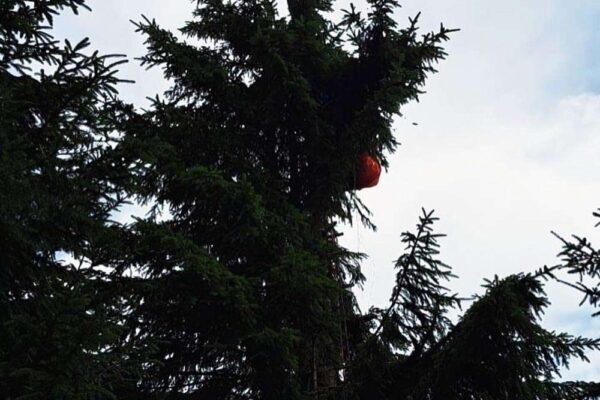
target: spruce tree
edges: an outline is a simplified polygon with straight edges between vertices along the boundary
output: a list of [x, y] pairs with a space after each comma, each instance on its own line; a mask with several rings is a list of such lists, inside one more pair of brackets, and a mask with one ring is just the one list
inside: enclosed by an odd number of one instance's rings
[[[185, 41], [146, 18], [136, 28], [146, 36], [148, 52], [141, 60], [146, 67], [160, 67], [173, 86], [146, 111], [137, 115], [132, 109], [122, 113], [124, 138], [119, 151], [131, 160], [132, 188], [140, 200], [153, 205], [151, 215], [134, 223], [105, 260], [117, 271], [135, 272], [128, 285], [131, 301], [126, 323], [135, 358], [145, 360], [138, 388], [142, 396], [200, 399], [526, 399], [597, 398], [598, 386], [583, 382], [556, 383], [559, 371], [572, 358], [585, 358], [586, 351], [600, 348], [600, 341], [549, 332], [540, 325], [540, 314], [549, 303], [543, 291], [543, 279], [556, 279], [562, 269], [598, 278], [598, 254], [589, 247], [593, 261], [569, 260], [554, 267], [486, 282], [486, 293], [476, 299], [456, 324], [448, 316], [462, 301], [443, 287], [452, 272], [438, 257], [438, 235], [433, 231], [434, 215], [425, 211], [415, 232], [401, 237], [407, 251], [397, 260], [398, 277], [388, 308], [360, 312], [352, 291], [365, 280], [359, 269], [362, 256], [339, 246], [340, 223], [362, 223], [371, 227], [368, 210], [358, 199], [354, 185], [358, 155], [368, 153], [387, 167], [386, 157], [398, 144], [389, 126], [402, 105], [418, 98], [426, 78], [445, 54], [441, 46], [451, 31], [441, 26], [440, 31], [419, 35], [416, 17], [400, 28], [392, 17], [398, 5], [395, 0], [370, 0], [366, 16], [351, 7], [339, 21], [330, 21], [332, 6], [329, 1], [288, 1], [289, 16], [280, 16], [271, 0], [199, 1], [192, 20], [181, 29]], [[597, 303], [597, 289], [581, 286], [574, 284]]]
[[[560, 382], [559, 371], [573, 358], [586, 359], [587, 351], [600, 349], [600, 341], [547, 331], [539, 319], [548, 304], [543, 282], [551, 279], [570, 286], [595, 308], [600, 302], [600, 254], [587, 239], [558, 237], [563, 246], [557, 265], [486, 282], [484, 294], [465, 302], [444, 287], [453, 276], [450, 268], [439, 259], [439, 234], [434, 231], [435, 215], [424, 211], [414, 233], [404, 233], [399, 244], [406, 248], [396, 263], [396, 284], [387, 307], [360, 311], [352, 292], [365, 281], [359, 267], [363, 256], [338, 244], [341, 223], [362, 223], [371, 227], [368, 210], [356, 195], [357, 160], [366, 152], [387, 167], [386, 157], [398, 144], [389, 126], [402, 105], [419, 97], [426, 78], [445, 54], [441, 46], [451, 32], [445, 28], [420, 36], [416, 18], [400, 28], [392, 17], [398, 5], [394, 0], [371, 0], [366, 16], [351, 7], [341, 20], [331, 21], [332, 5], [326, 1], [289, 1], [287, 17], [278, 15], [274, 2], [265, 0], [199, 1], [193, 19], [182, 29], [186, 42], [147, 19], [136, 26], [147, 38], [148, 52], [142, 63], [163, 68], [173, 87], [143, 112], [116, 100], [115, 68], [121, 60], [86, 52], [87, 43], [58, 45], [46, 29], [59, 9], [84, 7], [83, 0], [0, 0], [0, 389], [4, 398], [113, 399], [599, 399], [600, 385], [590, 382]], [[152, 206], [148, 216], [119, 226], [109, 218], [131, 196]], [[448, 316], [460, 306], [468, 307], [456, 323]]]
[[57, 43], [50, 31], [54, 17], [62, 8], [76, 11], [84, 6], [83, 0], [60, 0], [46, 1], [2, 0], [0, 4], [0, 397], [4, 399], [87, 399], [108, 398], [120, 376], [121, 357], [113, 350], [121, 313], [117, 311], [116, 294], [94, 269], [89, 258], [91, 247], [101, 237], [109, 236], [109, 216], [123, 200], [115, 184], [125, 172], [111, 155], [111, 136], [115, 130], [110, 111], [115, 103], [115, 69], [122, 59], [88, 52], [89, 41]]

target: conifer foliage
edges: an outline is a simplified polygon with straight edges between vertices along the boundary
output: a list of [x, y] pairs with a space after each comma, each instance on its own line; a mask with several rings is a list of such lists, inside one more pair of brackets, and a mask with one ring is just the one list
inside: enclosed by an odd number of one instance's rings
[[[586, 359], [587, 352], [600, 349], [600, 340], [544, 330], [539, 317], [549, 304], [543, 285], [549, 279], [569, 285], [593, 307], [600, 305], [600, 254], [586, 238], [560, 239], [563, 245], [558, 265], [486, 282], [484, 294], [469, 300], [460, 299], [444, 286], [455, 276], [441, 259], [433, 212], [423, 212], [415, 232], [404, 233], [399, 244], [406, 249], [396, 262], [397, 277], [388, 307], [360, 312], [352, 291], [365, 281], [359, 265], [364, 256], [339, 246], [340, 222], [371, 224], [368, 211], [354, 191], [358, 157], [366, 152], [387, 168], [386, 156], [398, 145], [389, 126], [402, 105], [418, 98], [426, 78], [445, 54], [441, 46], [451, 32], [447, 29], [420, 35], [416, 17], [400, 28], [393, 17], [398, 5], [395, 0], [369, 0], [367, 14], [351, 8], [335, 19], [331, 2], [288, 0], [289, 15], [280, 16], [271, 0], [199, 0], [193, 17], [176, 36], [148, 18], [135, 25], [149, 47], [142, 64], [162, 68], [172, 87], [143, 112], [117, 101], [115, 69], [122, 59], [85, 52], [88, 42], [59, 45], [46, 30], [58, 10], [84, 8], [83, 0], [0, 0], [0, 383], [0, 392], [8, 398], [131, 399], [598, 399], [600, 386], [592, 382], [559, 382], [559, 370], [573, 359]], [[135, 199], [152, 207], [148, 216], [123, 225], [110, 220], [126, 199]], [[466, 308], [456, 323], [449, 316]]]
[[108, 154], [113, 126], [108, 112], [115, 100], [115, 68], [122, 60], [116, 57], [84, 54], [89, 43], [86, 39], [76, 44], [55, 42], [48, 29], [59, 9], [68, 8], [75, 11], [84, 6], [82, 0], [28, 1], [1, 1], [0, 6], [0, 397], [5, 399], [28, 398], [92, 398], [107, 396], [118, 375], [117, 370], [120, 360], [111, 350], [116, 332], [116, 321], [112, 318], [114, 310], [106, 300], [112, 297], [103, 283], [97, 280], [86, 256], [96, 237], [103, 235], [110, 213], [122, 202], [114, 179], [121, 169]]

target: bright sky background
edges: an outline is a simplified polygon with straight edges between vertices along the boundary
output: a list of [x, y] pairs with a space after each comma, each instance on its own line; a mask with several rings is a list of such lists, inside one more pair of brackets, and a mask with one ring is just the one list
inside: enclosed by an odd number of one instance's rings
[[[378, 187], [362, 191], [361, 196], [373, 212], [378, 231], [373, 233], [361, 227], [348, 228], [342, 241], [347, 247], [370, 254], [362, 269], [368, 279], [363, 292], [357, 293], [362, 307], [387, 304], [394, 281], [393, 261], [402, 253], [399, 240], [401, 232], [414, 229], [421, 207], [437, 210], [439, 230], [449, 236], [442, 241], [442, 259], [453, 267], [459, 278], [449, 286], [465, 297], [479, 291], [484, 279], [555, 264], [560, 245], [550, 232], [585, 235], [600, 245], [600, 229], [595, 229], [591, 214], [600, 204], [600, 29], [600, 2], [596, 0], [559, 1], [555, 0], [405, 0], [397, 17], [401, 24], [422, 10], [421, 27], [434, 30], [442, 21], [447, 27], [461, 28], [446, 46], [450, 57], [439, 66], [440, 73], [429, 79], [420, 103], [407, 106], [395, 125], [396, 134], [402, 145], [392, 157], [390, 170], [383, 176]], [[95, 10], [77, 17], [65, 15], [57, 20], [57, 36], [75, 39], [90, 36], [94, 48], [104, 52], [128, 54], [131, 58], [144, 54], [143, 39], [128, 20], [140, 20], [142, 14], [155, 19], [164, 27], [175, 29], [191, 16], [192, 3], [186, 0], [92, 0], [87, 3]], [[552, 329], [596, 337], [600, 334], [600, 318], [590, 319], [590, 309], [577, 308], [579, 298], [571, 291], [550, 284], [548, 291], [553, 302], [545, 318], [545, 325]], [[122, 69], [121, 77], [136, 80], [137, 84], [122, 86], [123, 99], [139, 105], [147, 104], [145, 97], [161, 93], [167, 86], [159, 70], [146, 71], [133, 61]], [[591, 364], [576, 363], [563, 378], [600, 380], [600, 354], [593, 354]], [[335, 5], [345, 7], [347, 0], [341, 0]]]

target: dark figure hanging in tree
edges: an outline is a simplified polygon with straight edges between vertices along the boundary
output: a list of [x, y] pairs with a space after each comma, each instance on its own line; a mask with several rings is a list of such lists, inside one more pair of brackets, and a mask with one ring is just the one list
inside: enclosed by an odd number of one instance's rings
[[[371, 0], [366, 16], [351, 8], [335, 23], [326, 18], [332, 6], [328, 1], [289, 1], [290, 16], [280, 17], [272, 0], [199, 1], [192, 20], [181, 31], [190, 41], [186, 43], [148, 19], [136, 26], [146, 36], [148, 51], [142, 64], [161, 67], [173, 84], [163, 98], [156, 98], [148, 111], [139, 112], [115, 99], [115, 66], [105, 57], [83, 55], [83, 45], [59, 47], [43, 28], [60, 7], [82, 8], [84, 0], [0, 1], [0, 309], [3, 317], [0, 327], [0, 391], [9, 398], [138, 399], [599, 399], [598, 383], [556, 381], [560, 367], [600, 346], [600, 341], [550, 332], [540, 327], [539, 315], [548, 304], [542, 288], [545, 279], [561, 280], [563, 271], [579, 278], [568, 282], [596, 307], [599, 297], [600, 254], [585, 239], [565, 240], [559, 265], [488, 282], [485, 291], [455, 324], [446, 315], [462, 302], [442, 286], [453, 274], [439, 258], [433, 213], [424, 212], [414, 233], [402, 234], [406, 252], [397, 260], [397, 279], [388, 308], [359, 311], [352, 290], [364, 281], [359, 265], [363, 256], [338, 245], [338, 223], [362, 223], [372, 228], [367, 210], [354, 189], [376, 183], [373, 177], [364, 185], [356, 181], [364, 154], [386, 169], [386, 157], [398, 145], [389, 126], [402, 105], [418, 98], [427, 76], [445, 55], [441, 45], [451, 32], [442, 26], [438, 32], [419, 35], [416, 17], [403, 29], [391, 17], [398, 6], [394, 0]], [[110, 214], [131, 197], [153, 206], [147, 217], [125, 225], [110, 221]], [[23, 67], [34, 60], [57, 72], [36, 75]], [[60, 251], [77, 260], [72, 265], [56, 260]], [[169, 210], [168, 218], [157, 218], [163, 209]]]

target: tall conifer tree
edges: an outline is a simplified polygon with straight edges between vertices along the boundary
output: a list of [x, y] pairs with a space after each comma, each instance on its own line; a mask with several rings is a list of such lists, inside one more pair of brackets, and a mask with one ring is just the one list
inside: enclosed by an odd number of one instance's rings
[[[133, 224], [120, 252], [132, 256], [115, 261], [116, 269], [132, 269], [138, 272], [130, 287], [135, 299], [128, 324], [133, 345], [146, 362], [140, 383], [141, 392], [180, 398], [219, 399], [510, 399], [593, 398], [593, 384], [551, 382], [571, 356], [584, 358], [586, 350], [599, 348], [599, 341], [544, 331], [538, 317], [547, 304], [541, 281], [552, 276], [551, 270], [489, 281], [485, 292], [454, 325], [446, 315], [461, 302], [442, 285], [453, 276], [447, 266], [437, 259], [437, 235], [433, 231], [434, 215], [424, 212], [415, 233], [402, 235], [408, 252], [399, 258], [397, 282], [388, 308], [359, 312], [352, 290], [364, 281], [360, 268], [361, 256], [338, 245], [339, 222], [351, 222], [354, 214], [370, 227], [368, 210], [360, 203], [353, 186], [359, 154], [369, 153], [387, 167], [386, 155], [398, 145], [389, 126], [402, 105], [418, 98], [425, 80], [445, 54], [440, 46], [450, 32], [445, 28], [421, 36], [417, 31], [417, 17], [402, 29], [392, 17], [398, 6], [395, 0], [370, 0], [367, 15], [350, 8], [339, 21], [332, 22], [330, 1], [288, 1], [289, 16], [279, 16], [273, 0], [199, 1], [192, 20], [181, 29], [185, 41], [148, 19], [136, 26], [147, 38], [148, 54], [142, 58], [144, 66], [160, 66], [173, 85], [163, 98], [157, 98], [148, 113], [123, 113], [125, 137], [121, 150], [133, 159], [133, 183], [139, 198], [154, 205], [151, 218]], [[168, 209], [169, 215], [159, 223], [155, 216]], [[574, 267], [568, 263], [555, 269]]]
[[[448, 316], [462, 301], [443, 287], [452, 276], [450, 268], [440, 261], [434, 213], [423, 212], [415, 232], [401, 235], [405, 252], [396, 260], [397, 280], [387, 308], [359, 311], [352, 290], [365, 281], [359, 268], [362, 256], [338, 245], [339, 222], [370, 223], [368, 211], [360, 202], [354, 189], [359, 156], [367, 152], [387, 167], [386, 157], [397, 145], [389, 126], [402, 105], [417, 98], [434, 63], [446, 56], [440, 46], [450, 33], [447, 29], [419, 36], [415, 19], [402, 29], [392, 17], [397, 7], [395, 0], [371, 0], [366, 16], [351, 8], [336, 22], [330, 21], [332, 6], [328, 1], [288, 1], [289, 16], [278, 16], [274, 2], [265, 0], [199, 1], [193, 19], [182, 29], [186, 42], [147, 19], [138, 25], [149, 46], [144, 65], [162, 67], [173, 85], [163, 98], [157, 98], [148, 111], [140, 112], [115, 100], [115, 64], [107, 57], [85, 54], [86, 44], [58, 46], [45, 29], [58, 9], [83, 7], [83, 0], [0, 0], [0, 394], [7, 398], [108, 399], [597, 399], [600, 393], [597, 382], [558, 382], [560, 368], [600, 347], [600, 341], [545, 331], [539, 317], [548, 303], [542, 284], [549, 278], [569, 285], [594, 307], [600, 303], [600, 253], [584, 238], [563, 239], [559, 263], [531, 273], [492, 279], [455, 324]], [[123, 226], [109, 220], [128, 195], [153, 206], [149, 216]], [[38, 74], [24, 68], [31, 62]]]
[[115, 103], [115, 68], [122, 59], [87, 52], [88, 41], [57, 43], [49, 30], [57, 13], [64, 8], [77, 12], [84, 5], [82, 0], [27, 1], [23, 0], [1, 0], [0, 5], [0, 399], [85, 399], [108, 398], [120, 374], [121, 357], [113, 351], [120, 315], [114, 302], [115, 295], [90, 264], [89, 252], [98, 237], [105, 237], [110, 214], [123, 200], [115, 184], [124, 171], [111, 156], [111, 135], [114, 131], [110, 110]]

